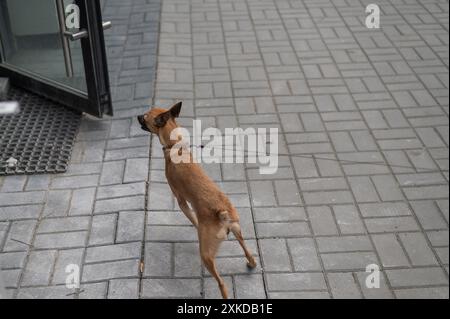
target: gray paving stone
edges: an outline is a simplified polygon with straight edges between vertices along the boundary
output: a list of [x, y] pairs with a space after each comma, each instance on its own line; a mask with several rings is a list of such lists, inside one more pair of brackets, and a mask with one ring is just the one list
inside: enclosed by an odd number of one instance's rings
[[281, 239], [264, 239], [260, 241], [262, 256], [265, 271], [290, 271], [292, 267], [291, 266], [290, 260], [287, 248], [287, 244], [285, 240]]
[[169, 226], [170, 225], [175, 225], [182, 226], [180, 225], [189, 226], [192, 224], [190, 222], [181, 211], [149, 211], [147, 215], [147, 219], [146, 223], [149, 225], [161, 225], [159, 226], [165, 225]]
[[447, 287], [431, 287], [429, 288], [414, 288], [397, 290], [393, 291], [398, 299], [449, 299], [449, 291]]
[[449, 244], [449, 231], [447, 230], [443, 230], [441, 231], [430, 231], [426, 233], [431, 245], [436, 246], [448, 246]]
[[82, 260], [84, 252], [84, 247], [79, 249], [74, 249], [60, 250], [58, 251], [52, 277], [51, 283], [55, 285], [65, 284], [67, 277], [69, 274], [66, 270], [69, 265], [75, 265], [81, 268], [82, 264]]
[[371, 134], [370, 131], [365, 130], [363, 131], [354, 131], [350, 132], [352, 139], [355, 144], [358, 151], [372, 151], [377, 150], [377, 146], [374, 139]]
[[396, 175], [396, 177], [399, 182], [400, 186], [404, 187], [413, 186], [417, 186], [437, 184], [441, 184], [445, 183], [444, 178], [440, 173], [420, 173], [416, 174], [400, 174]]
[[3, 269], [22, 268], [25, 262], [25, 259], [27, 255], [27, 252], [13, 252], [9, 253], [4, 253], [0, 254], [0, 264]]
[[117, 227], [117, 234], [116, 241], [120, 242], [135, 241], [139, 241], [143, 240], [144, 229], [145, 225], [145, 216], [144, 212], [120, 212]]
[[[75, 177], [78, 175], [95, 175], [99, 173], [100, 173], [101, 167], [101, 163], [71, 163], [67, 169], [65, 173], [60, 176], [54, 176], [57, 177]], [[98, 133], [98, 130], [94, 132]]]
[[433, 230], [440, 229], [444, 229], [448, 228], [446, 222], [438, 208], [435, 202], [431, 201], [412, 201], [411, 204], [412, 208], [420, 223], [422, 227], [426, 230], [433, 229]]
[[108, 299], [139, 299], [139, 279], [118, 279], [116, 280], [110, 280], [109, 284], [108, 293]]
[[149, 138], [148, 136], [145, 136], [141, 137], [131, 137], [116, 139], [112, 139], [107, 141], [107, 149], [119, 149], [132, 147], [136, 147], [149, 145]]
[[276, 291], [290, 291], [313, 290], [326, 290], [326, 285], [323, 274], [319, 273], [287, 273], [283, 274], [267, 274], [267, 282], [269, 291], [275, 290]]
[[251, 182], [250, 187], [252, 195], [252, 199], [253, 205], [257, 207], [260, 206], [271, 206], [276, 205], [276, 200], [275, 196], [274, 187], [271, 182], [267, 181], [262, 181], [260, 182]]
[[164, 277], [171, 276], [173, 272], [172, 259], [172, 254], [173, 248], [171, 243], [146, 243], [145, 248], [145, 266], [144, 275], [154, 277]]
[[29, 191], [47, 190], [49, 186], [51, 178], [47, 175], [31, 175], [33, 176], [28, 176], [28, 178], [26, 186], [26, 190]]
[[0, 241], [2, 244], [3, 245], [9, 229], [10, 223], [11, 222], [1, 222], [0, 225]]
[[362, 297], [354, 278], [352, 273], [328, 273], [328, 279], [332, 294], [334, 299], [359, 299]]
[[23, 286], [27, 286], [48, 285], [49, 283], [52, 270], [56, 255], [56, 251], [52, 250], [47, 251], [36, 251], [31, 253], [28, 260], [28, 263], [25, 269], [21, 285]]
[[[208, 278], [204, 278], [204, 295], [205, 299], [220, 299], [222, 298], [219, 288], [218, 290], [217, 282], [214, 278], [210, 277]], [[233, 281], [231, 277], [229, 276], [222, 276], [223, 280], [224, 280], [228, 290], [229, 296], [230, 299], [236, 298], [235, 295], [235, 290], [233, 286]], [[257, 292], [260, 293], [261, 291]]]
[[94, 213], [97, 214], [106, 213], [110, 213], [122, 211], [135, 210], [144, 210], [144, 196], [138, 196], [130, 196], [110, 199], [98, 200], [95, 203], [95, 208]]
[[70, 189], [88, 187], [92, 187], [97, 186], [99, 177], [98, 175], [88, 175], [84, 176], [78, 176], [58, 177], [53, 179], [51, 185], [52, 189]]
[[[105, 156], [104, 160], [109, 161], [116, 161], [125, 160], [129, 158], [144, 158], [148, 157], [148, 147], [137, 147], [133, 148], [119, 149], [112, 150], [108, 150], [105, 152]], [[127, 111], [127, 118], [131, 115], [129, 111]], [[142, 115], [142, 112], [137, 113]]]
[[18, 288], [21, 270], [19, 269], [11, 269], [9, 270], [2, 270], [2, 278], [5, 290], [7, 288]]
[[241, 299], [249, 299], [247, 298], [256, 299], [265, 299], [266, 297], [264, 289], [263, 277], [259, 273], [254, 275], [238, 275], [234, 277], [235, 281], [236, 298]]
[[99, 282], [101, 283], [97, 283], [87, 284], [81, 285], [78, 299], [104, 299], [106, 298], [107, 288], [107, 283], [105, 282]]
[[375, 185], [380, 196], [382, 201], [394, 201], [398, 200], [400, 201], [404, 199], [403, 195], [397, 182], [393, 176], [384, 175], [386, 176], [372, 176], [372, 180]]
[[366, 233], [366, 231], [362, 220], [359, 215], [356, 207], [352, 205], [341, 205], [337, 206], [333, 206], [334, 215], [339, 229], [342, 234], [362, 234]]
[[437, 265], [437, 261], [430, 247], [429, 247], [425, 237], [422, 233], [403, 233], [399, 235], [400, 240], [408, 255], [411, 261], [412, 265], [417, 266], [426, 266]]
[[415, 231], [419, 230], [419, 226], [413, 217], [390, 217], [388, 218], [373, 218], [365, 220], [366, 226], [370, 234], [371, 233], [385, 233], [392, 232], [411, 231]]
[[72, 217], [68, 218], [48, 218], [41, 221], [37, 230], [37, 233], [66, 232], [88, 230], [90, 220], [89, 217]]
[[410, 209], [406, 203], [402, 202], [396, 202], [392, 203], [384, 203], [364, 204], [360, 204], [359, 206], [361, 210], [363, 217], [385, 217], [404, 216], [408, 216], [412, 214]]
[[100, 184], [103, 185], [119, 184], [123, 181], [123, 177], [125, 165], [125, 161], [114, 161], [110, 162], [107, 162], [103, 163], [102, 172], [100, 178]]
[[318, 248], [321, 253], [343, 252], [360, 251], [369, 251], [373, 249], [370, 240], [368, 236], [333, 236], [329, 237], [321, 237], [317, 238], [317, 244]]
[[9, 193], [0, 193], [0, 203], [2, 203], [2, 206], [23, 205], [30, 204], [39, 204], [45, 202], [45, 192], [39, 191], [32, 192]]
[[310, 235], [310, 232], [307, 222], [278, 222], [276, 223], [257, 223], [256, 226], [257, 234], [259, 238], [274, 237], [290, 237], [303, 236]]
[[337, 204], [341, 204], [352, 203], [353, 201], [351, 193], [348, 191], [322, 191], [320, 192], [306, 192], [303, 194], [306, 205], [316, 205]]
[[148, 177], [148, 168], [149, 162], [148, 158], [141, 158], [137, 159], [127, 159], [125, 169], [124, 177], [123, 181], [126, 183], [141, 181], [146, 181]]
[[117, 217], [116, 215], [99, 215], [92, 218], [92, 224], [90, 233], [89, 238], [89, 245], [102, 245], [110, 244], [114, 243]]
[[445, 200], [437, 200], [436, 203], [438, 205], [439, 209], [442, 213], [447, 222], [449, 222], [449, 200], [447, 199]]
[[9, 176], [5, 177], [5, 178], [2, 185], [1, 186], [0, 191], [5, 193], [10, 192], [20, 192], [24, 190], [25, 185], [27, 181], [27, 176], [20, 175], [16, 175], [14, 176]]
[[104, 263], [92, 264], [88, 264], [84, 265], [82, 277], [82, 282], [98, 281], [105, 280], [120, 278], [130, 278], [138, 276], [139, 264], [139, 260], [125, 260], [123, 261], [116, 261]]
[[91, 215], [94, 203], [96, 188], [86, 188], [84, 189], [78, 189], [73, 191], [69, 211], [69, 215]]
[[187, 241], [195, 241], [199, 238], [193, 226], [148, 226], [146, 234], [146, 240], [151, 241], [168, 241], [172, 242]]
[[311, 207], [307, 208], [307, 210], [313, 231], [316, 236], [325, 235], [333, 235], [338, 234], [338, 230], [331, 210], [330, 208], [325, 206], [319, 207]]
[[23, 206], [14, 206], [0, 207], [0, 220], [9, 221], [27, 219], [37, 219], [42, 211], [42, 205], [25, 205]]
[[199, 247], [197, 243], [176, 243], [174, 247], [174, 273], [175, 277], [201, 277], [201, 272], [202, 266], [200, 257], [199, 252]]
[[303, 207], [279, 207], [275, 208], [255, 208], [254, 210], [255, 216], [255, 220], [259, 222], [265, 222], [274, 221], [272, 222], [281, 221], [306, 221], [307, 219], [305, 211]]
[[38, 234], [35, 239], [34, 244], [34, 248], [45, 249], [70, 248], [78, 247], [82, 247], [86, 244], [87, 231], [80, 231], [76, 232], [66, 232], [62, 233], [42, 234]]
[[148, 199], [149, 206], [148, 208], [152, 210], [173, 210], [174, 204], [171, 191], [168, 185], [166, 184], [154, 183], [149, 184], [149, 201]]
[[125, 244], [120, 244], [104, 246], [89, 247], [86, 251], [85, 263], [94, 263], [99, 262], [119, 260], [132, 259], [136, 259], [140, 257], [141, 247], [141, 243], [129, 243]]
[[47, 286], [49, 287], [44, 287], [22, 288], [18, 293], [17, 298], [22, 299], [74, 299], [75, 295], [74, 294], [75, 290], [68, 289], [64, 286]]
[[328, 292], [322, 291], [314, 292], [316, 291], [309, 292], [305, 291], [307, 292], [269, 292], [269, 298], [274, 299], [326, 299], [330, 299], [330, 296]]
[[322, 270], [316, 247], [315, 248], [314, 240], [310, 238], [298, 238], [294, 239], [287, 239], [288, 246], [291, 256], [295, 271], [318, 271]]
[[201, 298], [201, 283], [200, 279], [143, 279], [143, 286], [142, 297], [145, 298]]
[[376, 235], [372, 236], [373, 241], [376, 249], [380, 257], [383, 267], [394, 267], [409, 266], [408, 260], [397, 237], [393, 234], [387, 234], [383, 235]]
[[[442, 264], [447, 265], [449, 264], [449, 250], [447, 247], [444, 247], [440, 248], [436, 248], [434, 249], [438, 257], [438, 258]], [[448, 270], [447, 268], [446, 270]], [[447, 272], [448, 274], [448, 271]]]
[[49, 191], [47, 197], [43, 213], [43, 216], [65, 216], [69, 208], [70, 201], [71, 195], [71, 191], [67, 190], [53, 190]]
[[346, 252], [344, 253], [332, 253], [322, 254], [321, 256], [324, 266], [326, 270], [365, 270], [368, 265], [373, 264], [377, 264], [378, 262], [375, 254], [371, 252]]
[[386, 277], [384, 272], [380, 272], [380, 284], [379, 288], [371, 288], [367, 287], [366, 282], [367, 278], [372, 273], [368, 272], [358, 272], [356, 274], [359, 281], [359, 286], [363, 294], [366, 299], [390, 299], [394, 298], [393, 292], [391, 291], [386, 282]]
[[97, 192], [97, 199], [106, 199], [122, 197], [140, 195], [145, 195], [145, 183], [141, 182], [139, 183], [131, 183], [123, 184], [108, 186], [104, 186], [98, 187]]
[[7, 236], [4, 243], [3, 250], [4, 252], [11, 251], [23, 251], [28, 249], [32, 243], [31, 242], [36, 225], [37, 221], [35, 220], [30, 220], [28, 221], [18, 221], [12, 222]]
[[448, 285], [448, 280], [445, 275], [441, 268], [415, 268], [411, 269], [406, 269], [386, 270], [386, 274], [393, 288], [397, 288], [414, 286], [418, 287], [420, 286], [443, 285]]
[[378, 202], [379, 198], [374, 184], [371, 179], [367, 176], [357, 176], [349, 178], [349, 182], [354, 195], [358, 203], [371, 202]]
[[309, 191], [330, 190], [343, 190], [348, 189], [347, 183], [344, 178], [338, 177], [331, 177], [329, 178], [317, 178], [301, 179], [299, 180], [300, 188], [304, 191]]
[[275, 189], [277, 197], [278, 203], [282, 205], [302, 205], [299, 191], [295, 181], [287, 180], [281, 180], [279, 181], [275, 181]]

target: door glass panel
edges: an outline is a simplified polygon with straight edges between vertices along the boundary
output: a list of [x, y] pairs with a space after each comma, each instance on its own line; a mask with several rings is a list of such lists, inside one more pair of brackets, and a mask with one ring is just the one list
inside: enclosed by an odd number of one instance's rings
[[[68, 41], [65, 50], [61, 34], [57, 8], [55, 0], [0, 0], [0, 19], [4, 19], [3, 25], [0, 29], [0, 36], [3, 45], [4, 63], [12, 67], [26, 71], [44, 79], [51, 80], [85, 93], [87, 92], [84, 66], [81, 45], [81, 41]], [[71, 0], [64, 0], [64, 6], [75, 2]], [[72, 65], [73, 72], [68, 72], [68, 62]]]

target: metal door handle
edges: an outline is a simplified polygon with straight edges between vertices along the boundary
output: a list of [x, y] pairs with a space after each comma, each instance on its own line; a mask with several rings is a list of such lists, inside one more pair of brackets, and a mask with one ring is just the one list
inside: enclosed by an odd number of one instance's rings
[[64, 6], [64, 0], [56, 0], [57, 15], [59, 24], [62, 44], [65, 64], [66, 72], [67, 77], [72, 78], [74, 74], [73, 64], [70, 47], [69, 41], [65, 35], [66, 33], [65, 17]]
[[[66, 72], [67, 77], [72, 78], [74, 75], [74, 71], [69, 40], [76, 41], [89, 36], [88, 31], [84, 29], [78, 31], [74, 33], [67, 31], [65, 23], [66, 16], [65, 18], [64, 0], [55, 0], [56, 2], [57, 15], [59, 24], [62, 44], [65, 64]], [[111, 21], [103, 22], [103, 28], [104, 30], [108, 29], [112, 27]]]
[[[71, 41], [75, 41], [88, 37], [88, 31], [83, 29], [79, 31], [74, 33], [67, 31], [64, 32], [64, 35], [70, 39]], [[103, 22], [103, 29], [106, 30], [111, 28], [112, 26], [112, 22], [110, 21], [105, 21], [107, 22]]]
[[112, 22], [110, 21], [106, 21], [102, 23], [104, 31], [105, 30], [107, 30], [111, 28], [112, 26]]
[[72, 41], [76, 41], [81, 39], [84, 38], [88, 37], [88, 32], [85, 30], [81, 30], [79, 31], [74, 33], [67, 31], [64, 32], [66, 39], [70, 39]]

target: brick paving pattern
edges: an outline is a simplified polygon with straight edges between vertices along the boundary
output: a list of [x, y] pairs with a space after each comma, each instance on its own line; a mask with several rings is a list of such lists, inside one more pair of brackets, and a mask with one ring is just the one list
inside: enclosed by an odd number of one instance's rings
[[[449, 213], [448, 48], [448, 2], [439, 0], [377, 1], [382, 11], [381, 29], [366, 29], [365, 8], [372, 0], [162, 0], [161, 13], [158, 1], [105, 1], [105, 15], [113, 19], [115, 27], [107, 38], [116, 114], [112, 120], [97, 121], [85, 117], [68, 173], [56, 176], [17, 176], [0, 179], [0, 258], [11, 297], [128, 298], [219, 298], [217, 284], [201, 266], [196, 233], [175, 203], [165, 179], [160, 142], [141, 131], [133, 117], [143, 112], [150, 100], [153, 74], [156, 69], [155, 104], [166, 106], [179, 99], [184, 101], [180, 124], [191, 128], [193, 119], [202, 119], [204, 127], [279, 127], [280, 167], [275, 175], [260, 175], [255, 164], [227, 164], [205, 165], [207, 172], [224, 189], [240, 212], [244, 234], [260, 265], [253, 272], [246, 269], [244, 256], [231, 235], [221, 248], [217, 264], [234, 298], [448, 298]], [[65, 288], [65, 266], [72, 263], [81, 265], [82, 287], [74, 292]], [[382, 271], [380, 288], [368, 289], [365, 284], [368, 264], [378, 264]], [[156, 52], [155, 36], [159, 31], [159, 45]]]

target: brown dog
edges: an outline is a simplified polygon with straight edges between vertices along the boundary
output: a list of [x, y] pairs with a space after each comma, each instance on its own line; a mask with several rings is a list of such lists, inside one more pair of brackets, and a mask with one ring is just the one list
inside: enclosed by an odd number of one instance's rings
[[[238, 213], [227, 197], [210, 178], [206, 175], [198, 164], [193, 161], [191, 153], [187, 154], [191, 157], [189, 163], [174, 163], [171, 158], [171, 149], [179, 140], [170, 140], [171, 132], [178, 127], [175, 119], [180, 113], [182, 104], [180, 101], [169, 109], [155, 108], [137, 118], [143, 130], [148, 131], [157, 135], [163, 147], [166, 177], [172, 191], [178, 202], [180, 208], [197, 229], [198, 233], [201, 258], [206, 268], [217, 281], [223, 297], [228, 298], [227, 288], [216, 267], [215, 258], [220, 245], [230, 231], [234, 234], [243, 249], [248, 261], [247, 265], [251, 268], [256, 267], [255, 259], [246, 246], [241, 231]], [[193, 210], [189, 207], [188, 203], [192, 206]]]

